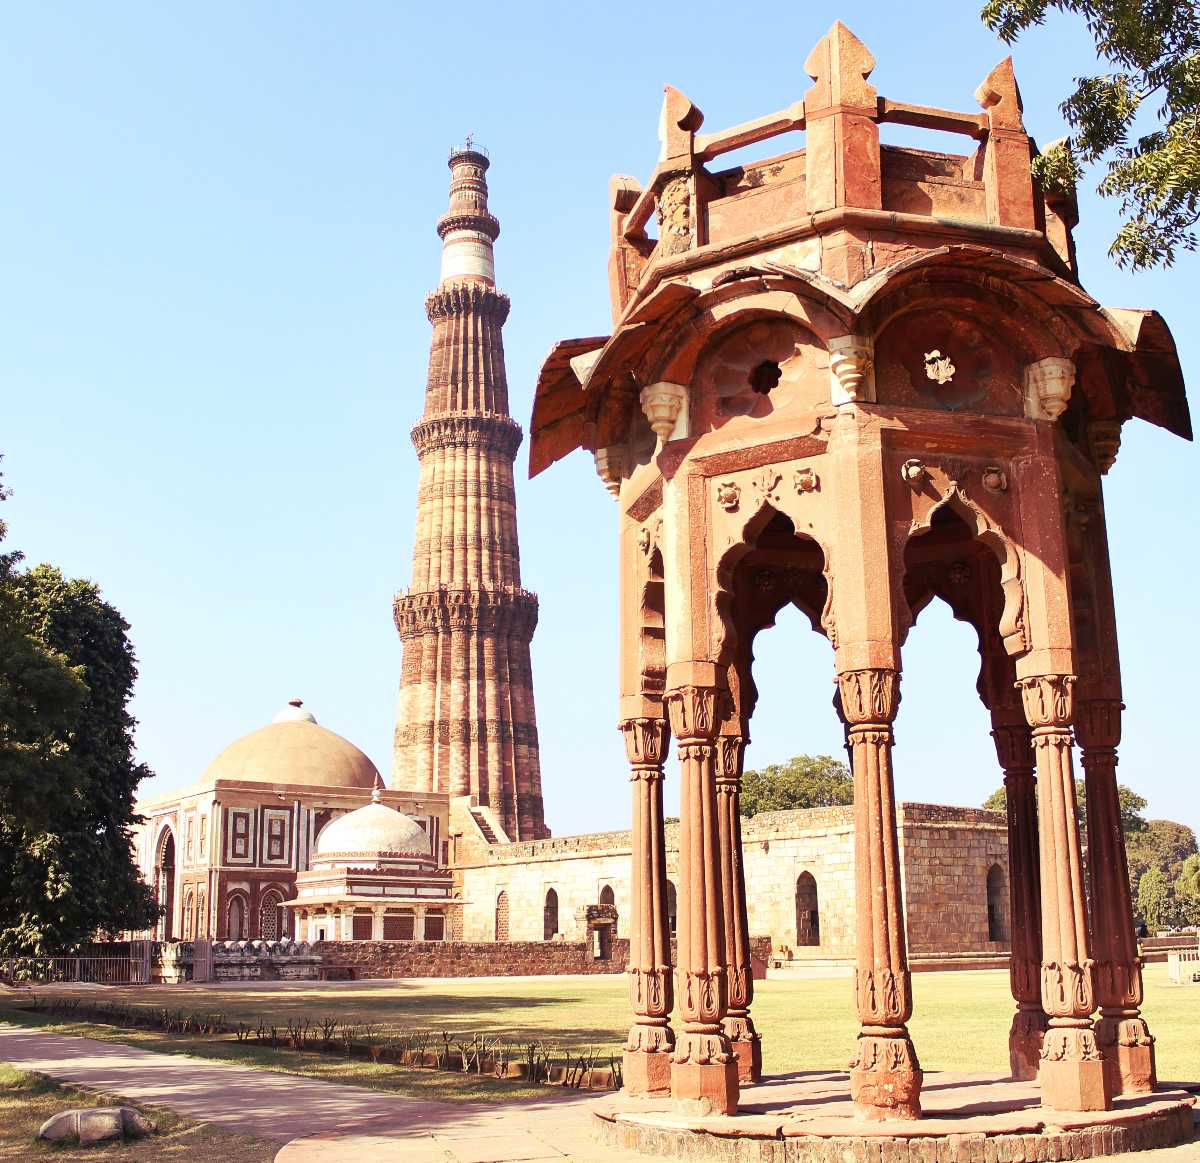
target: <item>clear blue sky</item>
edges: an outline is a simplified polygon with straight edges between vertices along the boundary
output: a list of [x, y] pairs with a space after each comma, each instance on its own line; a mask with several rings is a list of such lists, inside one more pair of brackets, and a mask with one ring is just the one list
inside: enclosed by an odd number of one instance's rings
[[[611, 173], [650, 174], [663, 81], [685, 90], [716, 129], [778, 109], [804, 95], [807, 51], [839, 16], [875, 51], [879, 92], [897, 100], [971, 110], [975, 87], [1006, 52], [962, 0], [911, 7], [874, 3], [650, 6], [469, 4], [8, 4], [0, 56], [0, 388], [11, 547], [97, 581], [129, 620], [142, 667], [135, 705], [140, 753], [159, 775], [147, 792], [190, 783], [228, 741], [266, 722], [289, 697], [301, 695], [322, 722], [359, 743], [387, 774], [400, 653], [389, 611], [392, 592], [408, 583], [417, 466], [407, 433], [420, 411], [429, 336], [422, 297], [436, 283], [449, 146], [470, 131], [491, 150], [499, 282], [514, 301], [506, 338], [514, 414], [526, 424], [537, 365], [557, 338], [607, 332], [607, 182]], [[615, 506], [582, 455], [519, 487], [525, 580], [542, 598], [534, 658], [548, 822], [560, 833], [627, 824], [628, 785], [615, 724]], [[1135, 420], [1107, 488], [1128, 708], [1120, 776], [1149, 798], [1152, 813], [1200, 825], [1194, 735], [1197, 632], [1193, 446]], [[976, 805], [999, 783], [986, 718], [973, 693], [977, 664], [972, 633], [935, 607], [909, 636], [896, 762], [901, 797]], [[749, 763], [762, 765], [804, 751], [840, 754], [828, 648], [794, 616], [759, 641], [761, 701]], [[1173, 327], [1187, 372], [1198, 367], [1197, 257], [1168, 272], [1128, 276], [1106, 259], [1115, 209], [1086, 195], [1077, 236], [1086, 287], [1106, 305], [1159, 308]], [[1073, 75], [1093, 69], [1091, 42], [1076, 22], [1057, 18], [1014, 51], [1030, 129], [1044, 143], [1064, 133], [1056, 108]], [[963, 140], [886, 130], [884, 140], [957, 149]]]

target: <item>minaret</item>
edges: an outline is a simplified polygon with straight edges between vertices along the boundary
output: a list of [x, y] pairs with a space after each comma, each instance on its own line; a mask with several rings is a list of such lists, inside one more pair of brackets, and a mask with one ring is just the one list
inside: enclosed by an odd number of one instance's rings
[[509, 310], [509, 298], [495, 288], [493, 246], [500, 226], [487, 207], [487, 154], [468, 143], [451, 153], [450, 211], [437, 222], [443, 248], [440, 285], [425, 301], [433, 332], [423, 415], [411, 434], [421, 464], [411, 586], [394, 599], [394, 617], [404, 648], [394, 751], [393, 787], [471, 797], [472, 805], [489, 805], [512, 841], [546, 837], [529, 649], [538, 614], [537, 595], [521, 587], [513, 469], [523, 432], [510, 416], [501, 331]]

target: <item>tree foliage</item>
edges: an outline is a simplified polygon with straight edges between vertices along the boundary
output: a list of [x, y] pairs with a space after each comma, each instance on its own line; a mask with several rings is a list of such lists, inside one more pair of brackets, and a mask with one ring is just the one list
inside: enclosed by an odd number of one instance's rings
[[0, 865], [7, 879], [0, 900], [0, 952], [34, 953], [69, 948], [100, 933], [142, 928], [153, 922], [157, 909], [133, 862], [130, 841], [134, 792], [148, 770], [133, 760], [133, 721], [127, 709], [137, 671], [125, 621], [91, 582], [65, 579], [57, 569], [44, 565], [21, 573], [16, 554], [0, 558]]
[[[1118, 796], [1128, 864], [1130, 890], [1136, 913], [1152, 929], [1200, 923], [1200, 851], [1195, 833], [1187, 826], [1170, 820], [1146, 820], [1143, 814], [1148, 802], [1131, 789], [1119, 783]], [[1086, 854], [1086, 788], [1084, 780], [1076, 780], [1077, 815]], [[1005, 790], [1000, 788], [986, 799], [982, 806], [986, 809], [1003, 812], [1007, 809]]]
[[[1147, 801], [1131, 789], [1124, 785], [1118, 784], [1118, 799], [1122, 828], [1127, 838], [1133, 834], [1145, 830], [1149, 825], [1142, 814], [1147, 806]], [[1075, 786], [1077, 819], [1081, 828], [1085, 826], [1086, 816], [1086, 785], [1084, 779], [1075, 779]], [[1002, 786], [987, 798], [982, 805], [983, 809], [1002, 812], [1006, 812], [1006, 792]]]
[[760, 771], [746, 771], [743, 776], [740, 808], [742, 817], [750, 817], [762, 812], [843, 805], [853, 803], [853, 781], [845, 764], [829, 756], [814, 757], [803, 755], [791, 758], [786, 764], [766, 766]]
[[[44, 822], [57, 791], [69, 783], [71, 768], [69, 745], [71, 730], [86, 691], [80, 668], [31, 633], [16, 582], [21, 554], [0, 551], [0, 818], [33, 828]], [[6, 535], [6, 526], [0, 520], [0, 543]], [[8, 495], [0, 485], [0, 501]]]
[[1098, 56], [1109, 64], [1111, 71], [1075, 78], [1075, 89], [1059, 108], [1072, 133], [1035, 159], [1035, 175], [1046, 190], [1072, 191], [1087, 165], [1103, 163], [1105, 170], [1097, 192], [1119, 199], [1124, 221], [1109, 251], [1118, 265], [1135, 270], [1172, 264], [1178, 250], [1195, 250], [1197, 243], [1196, 225], [1200, 218], [1200, 7], [1192, 0], [988, 0], [982, 11], [983, 22], [1006, 42], [1013, 43], [1026, 29], [1043, 24], [1050, 8], [1082, 16], [1095, 40]]

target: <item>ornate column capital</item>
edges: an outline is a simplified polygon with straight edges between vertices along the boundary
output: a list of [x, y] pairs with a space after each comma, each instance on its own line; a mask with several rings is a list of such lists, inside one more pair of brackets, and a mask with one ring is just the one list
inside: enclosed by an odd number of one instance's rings
[[1073, 674], [1029, 676], [1016, 680], [1016, 688], [1020, 691], [1027, 723], [1034, 728], [1070, 728], [1073, 717], [1073, 688], [1077, 678]]
[[1121, 714], [1125, 705], [1118, 699], [1079, 698], [1077, 702], [1075, 718], [1075, 733], [1080, 746], [1089, 749], [1113, 749], [1119, 746], [1121, 738]]
[[658, 717], [633, 717], [622, 720], [618, 726], [623, 736], [628, 760], [634, 770], [634, 778], [638, 777], [640, 768], [660, 768], [668, 755], [670, 736], [666, 720]]
[[843, 719], [851, 729], [861, 725], [886, 725], [893, 722], [899, 705], [899, 672], [891, 668], [872, 668], [841, 672], [836, 675]]
[[672, 734], [681, 742], [688, 740], [702, 740], [711, 741], [717, 733], [720, 717], [719, 713], [720, 703], [724, 692], [716, 685], [698, 685], [688, 684], [666, 691], [663, 701], [668, 712]]
[[716, 739], [715, 772], [718, 790], [724, 785], [736, 787], [740, 786], [745, 742], [741, 736], [733, 735], [721, 735]]

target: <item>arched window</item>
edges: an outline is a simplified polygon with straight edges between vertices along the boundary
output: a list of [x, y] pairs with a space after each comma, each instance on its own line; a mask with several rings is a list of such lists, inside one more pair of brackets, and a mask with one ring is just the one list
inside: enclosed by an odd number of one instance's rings
[[604, 885], [601, 890], [599, 896], [599, 903], [603, 905], [615, 906], [615, 894], [611, 885]]
[[228, 940], [243, 940], [247, 938], [247, 919], [248, 913], [246, 901], [242, 895], [235, 894], [230, 897], [227, 908], [227, 923], [226, 927]]
[[501, 890], [497, 896], [495, 908], [495, 941], [500, 942], [509, 940], [509, 905], [508, 896], [506, 890]]
[[797, 878], [795, 894], [796, 932], [796, 946], [801, 947], [814, 947], [820, 945], [820, 929], [817, 884], [812, 874], [806, 871]]
[[1005, 921], [1006, 888], [1003, 871], [998, 864], [993, 864], [988, 871], [986, 881], [988, 940], [992, 942], [1004, 942], [1008, 940], [1007, 927]]
[[263, 897], [260, 904], [259, 935], [264, 941], [279, 941], [286, 933], [286, 924], [281, 894], [276, 890], [269, 890]]
[[669, 932], [672, 936], [676, 935], [678, 916], [677, 891], [673, 881], [667, 880], [666, 885], [666, 909]]
[[544, 933], [543, 940], [550, 941], [559, 932], [559, 901], [557, 891], [551, 887], [546, 894], [544, 909]]
[[174, 938], [175, 868], [175, 844], [173, 834], [170, 828], [166, 828], [160, 837], [155, 868], [156, 898], [161, 910], [161, 916], [158, 927], [160, 940], [169, 941]]
[[190, 888], [185, 894], [184, 899], [182, 922], [183, 928], [183, 940], [189, 940], [194, 937], [194, 894]]
[[197, 894], [195, 909], [194, 936], [198, 939], [206, 939], [208, 935], [208, 922], [206, 894], [202, 888]]

